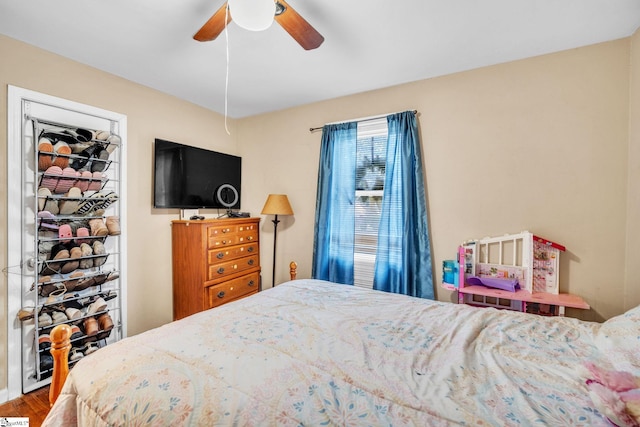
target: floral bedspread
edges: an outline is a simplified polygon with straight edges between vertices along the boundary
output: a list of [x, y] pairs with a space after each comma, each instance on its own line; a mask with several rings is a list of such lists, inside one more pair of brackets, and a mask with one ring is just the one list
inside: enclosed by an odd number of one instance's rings
[[43, 425], [48, 426], [182, 426], [236, 425], [241, 426], [390, 426], [507, 425], [595, 426], [608, 424], [593, 407], [585, 386], [582, 362], [589, 360], [608, 366], [595, 342], [600, 325], [569, 318], [547, 317], [425, 300], [312, 280], [298, 280], [126, 339], [86, 356], [71, 371], [61, 395]]

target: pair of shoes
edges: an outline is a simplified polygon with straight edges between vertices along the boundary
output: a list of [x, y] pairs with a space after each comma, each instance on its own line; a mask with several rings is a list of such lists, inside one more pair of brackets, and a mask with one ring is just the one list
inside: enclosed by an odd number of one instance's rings
[[91, 164], [91, 172], [101, 172], [109, 168], [110, 163], [108, 160], [110, 153], [102, 145], [101, 148], [97, 150]]
[[51, 212], [47, 210], [43, 210], [37, 213], [38, 220], [38, 224], [40, 228], [44, 229], [57, 231], [59, 227], [56, 221], [55, 215]]
[[85, 332], [85, 335], [89, 337], [95, 336], [98, 332], [99, 330], [98, 323], [95, 317], [87, 317], [83, 322], [83, 328]]
[[60, 286], [55, 291], [51, 292], [47, 298], [46, 303], [48, 305], [56, 304], [62, 302], [64, 294], [67, 292], [66, 285], [62, 284], [57, 285]]
[[[84, 273], [80, 271], [75, 271], [70, 274], [68, 278], [64, 283], [65, 287], [67, 288], [67, 292], [71, 292], [75, 291], [78, 284], [83, 277]], [[80, 263], [82, 262], [82, 258], [79, 262]]]
[[70, 136], [74, 139], [73, 141], [73, 145], [78, 145], [82, 143], [86, 143], [90, 141], [95, 138], [95, 131], [83, 128], [76, 128], [75, 130], [67, 129], [64, 130], [63, 133]]
[[106, 302], [102, 297], [98, 297], [96, 300], [88, 305], [86, 312], [87, 315], [92, 315], [106, 310], [107, 306]]
[[68, 167], [62, 169], [62, 174], [58, 177], [58, 181], [53, 192], [57, 194], [62, 194], [66, 193], [73, 187], [74, 187], [80, 175], [79, 173], [72, 168]]
[[68, 143], [70, 143], [74, 140], [57, 133], [43, 130], [40, 135], [38, 144], [39, 158], [39, 170], [47, 170], [45, 169], [53, 164], [62, 168], [68, 167], [69, 163], [69, 156], [72, 152], [72, 150]]
[[94, 143], [79, 153], [77, 153], [79, 157], [74, 159], [72, 163], [73, 168], [79, 171], [87, 170], [93, 172], [101, 172], [107, 169], [110, 164], [108, 160], [110, 154], [102, 143]]
[[40, 313], [38, 316], [38, 327], [44, 327], [49, 326], [53, 324], [53, 320], [49, 314], [47, 313]]
[[51, 346], [51, 342], [50, 335], [46, 334], [44, 334], [38, 336], [38, 346], [39, 350], [43, 351], [48, 350]]
[[89, 288], [90, 287], [95, 285], [95, 278], [92, 276], [88, 277], [86, 277], [80, 280], [77, 285], [75, 289], [77, 290], [75, 291], [81, 291]]
[[109, 234], [109, 230], [107, 226], [102, 218], [95, 218], [88, 221], [91, 232], [91, 236], [97, 236], [101, 237], [105, 236]]
[[90, 197], [81, 203], [80, 204], [76, 212], [81, 215], [88, 215], [93, 213], [97, 215], [102, 215], [107, 208], [119, 198], [114, 192], [102, 192], [98, 191], [90, 196]]
[[43, 268], [41, 272], [42, 275], [46, 275], [58, 273], [62, 273], [62, 268], [64, 264], [70, 257], [69, 251], [62, 243], [58, 243], [52, 247], [49, 259], [44, 262]]
[[107, 137], [106, 142], [107, 142], [106, 149], [109, 153], [110, 154], [114, 152], [116, 148], [120, 147], [121, 141], [121, 137], [116, 134], [112, 134]]
[[[53, 369], [53, 357], [49, 354], [45, 353], [39, 355], [40, 361], [40, 372], [42, 372], [49, 371]], [[51, 375], [46, 375], [49, 376]]]
[[84, 351], [85, 356], [87, 356], [93, 353], [99, 349], [101, 348], [97, 342], [89, 342], [86, 347], [85, 353]]
[[68, 357], [70, 362], [76, 361], [81, 359], [85, 355], [78, 349], [79, 348], [73, 347], [70, 352]]
[[[62, 306], [67, 307], [80, 297], [80, 293], [70, 293], [69, 288], [67, 292], [63, 297]], [[71, 283], [79, 279], [74, 279], [72, 280], [68, 280], [64, 282], [65, 287], [67, 283]], [[75, 288], [75, 282], [71, 285]]]
[[104, 246], [102, 242], [98, 240], [97, 240], [93, 242], [92, 247], [93, 252], [95, 258], [94, 259], [94, 267], [99, 267], [103, 265], [106, 261], [108, 257], [95, 257], [97, 255], [105, 255], [106, 251]]
[[59, 240], [63, 243], [70, 243], [72, 239], [79, 245], [90, 240], [82, 238], [89, 237], [89, 230], [85, 227], [81, 227], [77, 228], [75, 232], [77, 237], [78, 238], [74, 238], [73, 228], [71, 224], [64, 224], [57, 227]]
[[110, 290], [108, 291], [100, 294], [100, 296], [106, 301], [108, 301], [117, 297], [118, 295], [117, 291], [115, 290]]
[[82, 243], [80, 246], [82, 258], [80, 262], [79, 268], [84, 269], [88, 269], [94, 267], [94, 261], [91, 257], [93, 253], [92, 247], [87, 243]]
[[113, 329], [114, 325], [113, 321], [111, 317], [108, 312], [98, 316], [98, 322], [100, 330], [105, 331], [110, 331]]
[[60, 198], [58, 203], [59, 209], [61, 215], [70, 215], [74, 214], [77, 210], [82, 196], [82, 192], [80, 188], [74, 186], [69, 189], [65, 194], [63, 198]]
[[53, 146], [53, 151], [55, 155], [53, 159], [53, 165], [59, 166], [61, 168], [65, 168], [69, 166], [69, 156], [72, 151], [68, 144], [62, 140], [58, 140]]
[[105, 221], [109, 236], [110, 235], [120, 235], [121, 233], [119, 218], [118, 216], [108, 216]]
[[59, 180], [63, 173], [63, 171], [60, 167], [56, 166], [49, 166], [44, 172], [41, 178], [40, 186], [49, 189], [52, 193], [54, 192]]
[[85, 237], [88, 238], [90, 235], [89, 229], [86, 227], [81, 227], [77, 228], [76, 232], [77, 240], [76, 238], [77, 243], [81, 244], [90, 242], [91, 240], [89, 239], [85, 239]]
[[54, 311], [51, 315], [53, 323], [54, 324], [62, 323], [68, 321], [69, 319], [66, 314], [59, 311]]
[[[105, 277], [102, 283], [105, 283], [110, 281], [117, 280], [119, 277], [119, 272], [115, 271], [111, 271], [111, 272], [104, 274]], [[109, 300], [114, 298], [118, 295], [116, 290], [109, 290], [109, 291], [103, 294], [103, 298], [105, 298], [105, 300]]]
[[118, 200], [118, 195], [112, 191], [104, 194], [103, 200], [98, 203], [94, 206], [92, 210], [97, 215], [103, 215], [108, 207], [116, 201]]
[[73, 235], [71, 227], [69, 224], [64, 224], [60, 226], [59, 225], [58, 233], [58, 237], [62, 243], [69, 243], [73, 237]]
[[96, 133], [95, 139], [99, 140], [100, 141], [108, 141], [109, 139], [112, 135], [110, 132], [110, 131], [101, 130], [97, 130]]
[[37, 194], [38, 202], [38, 211], [47, 211], [54, 215], [59, 214], [59, 209], [58, 200], [52, 196], [51, 190], [46, 187], [40, 187]]
[[[67, 248], [63, 244], [59, 243], [52, 247], [50, 255], [50, 260], [53, 261], [67, 260], [70, 256]], [[56, 266], [56, 272], [60, 272], [60, 263], [55, 263], [59, 265]]]
[[[79, 268], [84, 269], [88, 269], [94, 267], [98, 267], [102, 265], [106, 262], [106, 257], [96, 257], [93, 255], [101, 255], [107, 253], [101, 241], [95, 240], [92, 246], [87, 243], [83, 243], [80, 245], [81, 257], [79, 261]], [[83, 289], [98, 284], [104, 283], [104, 281], [99, 283], [84, 283]], [[91, 277], [92, 281], [96, 281], [95, 277]]]
[[[104, 182], [105, 177], [101, 172], [97, 171], [91, 173], [91, 178], [89, 181], [88, 190], [93, 191], [100, 191], [105, 181]], [[84, 170], [83, 173], [84, 175]]]
[[71, 333], [70, 340], [75, 340], [80, 338], [84, 335], [83, 334], [80, 328], [76, 325], [72, 325], [71, 328]]
[[54, 150], [52, 142], [47, 138], [40, 137], [38, 143], [38, 169], [41, 171], [45, 171], [53, 165], [53, 152]]
[[35, 308], [33, 307], [26, 307], [20, 309], [17, 314], [17, 317], [19, 321], [24, 321], [29, 320], [33, 318], [35, 314], [34, 313]]
[[82, 256], [81, 251], [79, 246], [70, 241], [67, 245], [60, 243], [54, 245], [51, 249], [49, 260], [45, 260], [41, 271], [41, 275], [60, 274], [65, 274], [70, 273], [79, 268], [79, 260]]
[[38, 281], [39, 289], [39, 295], [43, 297], [47, 297], [53, 292], [59, 289], [65, 288], [64, 284], [60, 282], [51, 282], [52, 279], [51, 276], [41, 276]]
[[60, 271], [63, 275], [64, 274], [70, 273], [79, 268], [80, 260], [81, 256], [82, 256], [80, 247], [74, 242], [71, 242], [67, 245], [69, 254], [69, 260], [62, 265]]
[[72, 307], [67, 307], [65, 311], [66, 317], [70, 320], [78, 320], [83, 317], [83, 315], [82, 311], [76, 308]]
[[88, 191], [91, 183], [92, 183], [93, 175], [90, 171], [81, 171], [83, 172], [79, 172], [79, 176], [77, 182], [76, 180], [75, 186], [79, 188], [82, 192], [84, 192]]

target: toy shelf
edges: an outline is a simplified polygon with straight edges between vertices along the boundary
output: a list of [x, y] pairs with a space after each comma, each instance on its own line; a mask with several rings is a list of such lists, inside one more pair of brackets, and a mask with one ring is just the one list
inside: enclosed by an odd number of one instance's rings
[[[504, 306], [507, 304], [500, 304], [499, 300], [518, 301], [523, 303], [522, 311], [527, 312], [527, 305], [531, 305], [531, 303], [548, 305], [557, 307], [557, 315], [564, 316], [564, 307], [583, 309], [589, 309], [590, 307], [580, 296], [564, 293], [554, 294], [543, 292], [531, 293], [522, 289], [512, 292], [498, 289], [494, 289], [479, 285], [469, 285], [457, 289], [462, 294], [475, 295], [484, 297], [495, 298], [499, 306]], [[473, 304], [473, 297], [472, 299], [466, 303]]]
[[[564, 246], [539, 237], [525, 231], [521, 233], [477, 240], [459, 246], [457, 262], [447, 260], [443, 264], [443, 288], [458, 292], [458, 303], [482, 307], [491, 307], [550, 316], [564, 316], [565, 307], [580, 309], [590, 309], [589, 305], [580, 296], [559, 292], [559, 256], [561, 251], [565, 251]], [[518, 279], [520, 288], [513, 291], [467, 283], [467, 278], [477, 277]]]

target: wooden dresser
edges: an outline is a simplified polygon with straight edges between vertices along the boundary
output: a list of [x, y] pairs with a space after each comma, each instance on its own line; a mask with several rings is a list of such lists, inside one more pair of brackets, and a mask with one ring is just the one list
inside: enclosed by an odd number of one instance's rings
[[259, 218], [235, 218], [229, 219], [194, 220], [180, 220], [172, 221], [173, 312], [175, 320], [258, 292], [260, 283], [259, 238]]

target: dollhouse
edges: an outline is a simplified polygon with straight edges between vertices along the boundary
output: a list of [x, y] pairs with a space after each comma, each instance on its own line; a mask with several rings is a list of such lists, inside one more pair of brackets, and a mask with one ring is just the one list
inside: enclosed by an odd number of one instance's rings
[[[533, 234], [527, 231], [519, 233], [468, 241], [459, 246], [455, 267], [449, 260], [444, 263], [443, 287], [458, 291], [458, 303], [484, 307], [491, 307], [551, 316], [564, 316], [565, 307], [589, 309], [589, 305], [579, 296], [559, 292], [559, 264], [560, 253], [566, 250], [564, 246]], [[495, 282], [501, 279], [514, 285], [512, 289], [492, 287], [490, 280], [482, 279], [491, 279]]]

